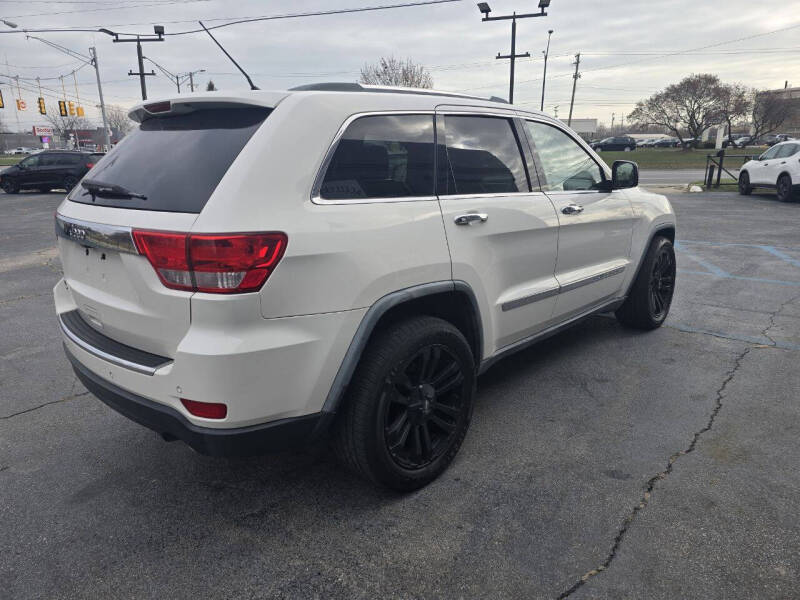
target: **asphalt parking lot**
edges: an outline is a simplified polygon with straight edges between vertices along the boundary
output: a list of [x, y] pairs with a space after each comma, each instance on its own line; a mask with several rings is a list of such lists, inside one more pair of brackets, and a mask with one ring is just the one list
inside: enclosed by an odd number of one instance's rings
[[232, 460], [205, 458], [178, 443], [169, 444], [98, 402], [77, 383], [62, 352], [50, 293], [60, 274], [51, 219], [62, 194], [0, 196], [0, 598], [234, 597], [239, 598], [789, 598], [800, 588], [800, 284], [800, 203], [780, 204], [771, 194], [742, 197], [729, 193], [671, 195], [679, 221], [677, 296], [666, 327], [646, 334], [624, 330], [612, 318], [598, 317], [494, 366], [480, 381], [473, 424], [458, 458], [442, 478], [424, 490], [404, 496], [373, 488], [341, 470], [323, 450]]

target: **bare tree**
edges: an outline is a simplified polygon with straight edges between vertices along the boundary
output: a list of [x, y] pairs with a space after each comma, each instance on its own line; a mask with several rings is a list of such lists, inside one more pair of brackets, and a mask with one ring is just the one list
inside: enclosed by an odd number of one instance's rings
[[92, 128], [85, 117], [71, 116], [61, 116], [57, 108], [52, 106], [48, 108], [45, 118], [53, 128], [55, 134], [65, 140], [69, 139], [69, 135], [77, 130], [83, 130]]
[[371, 65], [367, 64], [362, 67], [361, 71], [360, 82], [366, 84], [422, 88], [433, 88], [433, 80], [430, 74], [424, 66], [414, 63], [410, 58], [403, 61], [392, 57], [381, 57], [378, 62]]
[[688, 132], [689, 136], [694, 138], [693, 145], [696, 145], [703, 132], [712, 125], [721, 123], [725, 118], [722, 101], [721, 83], [718, 77], [708, 74], [700, 74], [690, 76], [643, 101], [638, 102], [634, 111], [629, 115], [629, 119], [638, 124], [657, 125], [674, 134], [683, 144], [684, 140], [683, 131]]
[[121, 137], [127, 134], [134, 126], [134, 122], [129, 118], [126, 110], [116, 105], [108, 105], [106, 108], [106, 115], [108, 124], [111, 129], [119, 134]]
[[745, 85], [738, 84], [722, 84], [719, 89], [720, 99], [720, 106], [722, 113], [723, 121], [728, 125], [728, 137], [732, 133], [735, 126], [747, 120], [752, 108], [752, 92]]
[[789, 117], [791, 113], [791, 103], [784, 98], [781, 92], [762, 91], [752, 90], [752, 96], [750, 117], [751, 121], [751, 132], [754, 140], [763, 136], [777, 131]]

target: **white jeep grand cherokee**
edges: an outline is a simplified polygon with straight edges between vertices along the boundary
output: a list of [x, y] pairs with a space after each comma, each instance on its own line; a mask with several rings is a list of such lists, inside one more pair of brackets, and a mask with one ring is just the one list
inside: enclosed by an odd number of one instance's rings
[[144, 103], [130, 113], [140, 126], [98, 163], [57, 209], [56, 226], [64, 277], [53, 290], [65, 348], [79, 379], [104, 403], [169, 440], [181, 439], [199, 452], [214, 455], [252, 454], [302, 444], [328, 435], [338, 456], [361, 475], [400, 490], [416, 489], [437, 477], [457, 454], [470, 422], [477, 375], [499, 359], [588, 316], [614, 310], [622, 323], [645, 330], [660, 326], [667, 316], [675, 283], [675, 216], [666, 198], [639, 189], [636, 164], [620, 161], [611, 170], [581, 139], [559, 121], [502, 103], [446, 93], [324, 83], [283, 92], [207, 93]]

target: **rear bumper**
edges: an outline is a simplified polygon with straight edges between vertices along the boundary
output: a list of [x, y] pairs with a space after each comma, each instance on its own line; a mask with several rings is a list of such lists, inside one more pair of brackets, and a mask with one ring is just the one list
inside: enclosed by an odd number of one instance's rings
[[160, 434], [167, 440], [180, 439], [201, 454], [213, 456], [249, 456], [299, 447], [311, 441], [322, 417], [320, 413], [284, 419], [264, 424], [228, 429], [216, 429], [201, 427], [191, 423], [176, 410], [123, 389], [93, 373], [76, 359], [65, 345], [65, 351], [78, 378], [89, 391], [108, 406], [132, 420]]

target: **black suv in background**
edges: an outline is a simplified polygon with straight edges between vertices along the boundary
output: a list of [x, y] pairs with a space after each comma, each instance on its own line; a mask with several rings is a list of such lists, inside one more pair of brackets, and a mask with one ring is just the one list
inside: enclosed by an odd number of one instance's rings
[[55, 188], [70, 191], [87, 172], [99, 161], [103, 154], [78, 151], [54, 151], [42, 151], [27, 157], [14, 166], [9, 167], [0, 173], [0, 186], [7, 193], [11, 194], [16, 193], [23, 189], [35, 189], [43, 192], [47, 192]]
[[615, 137], [607, 138], [598, 142], [592, 143], [591, 147], [596, 150], [603, 151], [632, 151], [636, 149], [637, 143], [635, 139], [625, 136], [619, 136]]

